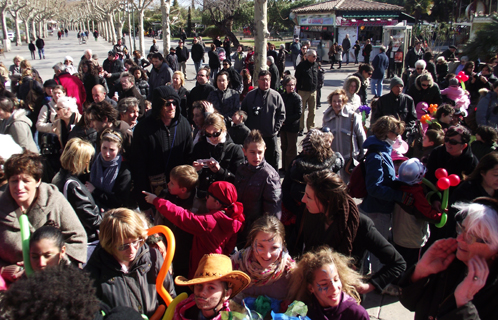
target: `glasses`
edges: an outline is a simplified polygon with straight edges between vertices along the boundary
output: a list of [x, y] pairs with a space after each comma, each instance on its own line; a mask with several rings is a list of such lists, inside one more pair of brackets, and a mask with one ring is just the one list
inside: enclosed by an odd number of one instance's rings
[[456, 231], [457, 235], [463, 234], [462, 235], [463, 239], [467, 244], [471, 245], [477, 242], [478, 243], [486, 244], [488, 243], [484, 240], [474, 235], [468, 233], [462, 225], [461, 222], [457, 222], [456, 227]]
[[205, 136], [209, 138], [215, 137], [215, 138], [220, 136], [222, 132], [221, 129], [220, 131], [212, 133], [213, 134], [206, 132], [205, 131]]
[[131, 245], [134, 249], [137, 249], [141, 244], [144, 240], [143, 239], [139, 239], [130, 243], [124, 244], [117, 247], [118, 251], [125, 251], [129, 249]]
[[369, 72], [368, 75], [371, 76], [373, 75], [373, 72]]
[[177, 105], [175, 101], [166, 101], [164, 106], [168, 107], [171, 106], [175, 106]]
[[422, 87], [429, 87], [429, 84], [421, 84]]
[[463, 142], [455, 140], [456, 139], [450, 139], [449, 137], [445, 137], [444, 139], [445, 143], [450, 143], [448, 144], [453, 145], [464, 144]]

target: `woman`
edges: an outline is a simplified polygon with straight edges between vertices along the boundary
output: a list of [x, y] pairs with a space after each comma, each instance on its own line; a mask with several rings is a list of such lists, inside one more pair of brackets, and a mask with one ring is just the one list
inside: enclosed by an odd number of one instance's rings
[[290, 275], [295, 266], [295, 262], [289, 254], [285, 245], [285, 231], [284, 226], [277, 217], [266, 214], [254, 222], [248, 234], [247, 244], [245, 248], [231, 255], [233, 269], [242, 271], [251, 277], [251, 282], [248, 287], [237, 297], [241, 299], [248, 296], [256, 297], [263, 295], [276, 299], [281, 300], [287, 297]]
[[57, 135], [61, 145], [61, 149], [65, 149], [64, 148], [66, 144], [69, 139], [69, 134], [77, 123], [79, 122], [81, 118], [75, 98], [69, 97], [63, 97], [59, 98], [57, 102], [57, 117], [54, 121], [52, 125], [52, 131]]
[[193, 137], [194, 137], [193, 141], [193, 145], [197, 144], [200, 141], [201, 137], [204, 137], [203, 129], [205, 118], [210, 114], [214, 112], [214, 108], [212, 104], [205, 100], [200, 100], [193, 103], [193, 119], [194, 125]]
[[347, 103], [346, 104], [347, 110], [352, 112], [356, 112], [357, 110], [361, 105], [361, 99], [358, 94], [359, 91], [361, 86], [361, 82], [359, 78], [355, 76], [349, 76], [345, 81], [343, 86], [343, 90], [344, 90], [348, 99]]
[[288, 170], [292, 162], [297, 155], [297, 141], [299, 129], [299, 123], [302, 113], [302, 97], [295, 92], [296, 82], [296, 78], [290, 75], [285, 77], [282, 83], [285, 91], [281, 94], [285, 107], [285, 111], [286, 117], [280, 131], [281, 146], [282, 152], [282, 168], [284, 171]]
[[[0, 266], [7, 266], [15, 265], [23, 261], [21, 234], [18, 221], [18, 214], [26, 214], [30, 223], [30, 228], [37, 229], [45, 225], [50, 219], [59, 225], [66, 244], [68, 259], [77, 264], [86, 262], [86, 247], [87, 243], [85, 230], [71, 206], [55, 186], [41, 182], [43, 172], [42, 157], [30, 151], [25, 151], [21, 154], [13, 155], [5, 164], [4, 168], [8, 183], [8, 189], [0, 197], [0, 236], [3, 240], [0, 249]], [[11, 282], [16, 280], [18, 276], [5, 278], [3, 273], [4, 280]]]
[[126, 59], [125, 59], [123, 64], [124, 64], [125, 69], [128, 71], [132, 68], [137, 67], [137, 64], [132, 60], [128, 58]]
[[203, 128], [204, 135], [195, 146], [192, 154], [193, 166], [199, 173], [199, 183], [198, 192], [205, 193], [199, 196], [203, 197], [211, 184], [216, 181], [227, 181], [233, 183], [235, 180], [235, 174], [239, 166], [244, 163], [244, 155], [240, 146], [234, 143], [228, 134], [223, 116], [217, 113], [212, 113], [205, 118]]
[[247, 94], [249, 92], [255, 88], [252, 85], [252, 77], [248, 69], [243, 69], [241, 72], [242, 79], [243, 83], [243, 90], [240, 96], [240, 101], [241, 103]]
[[78, 72], [76, 68], [73, 64], [73, 58], [70, 56], [66, 56], [64, 59], [64, 63], [66, 72], [72, 75]]
[[93, 147], [89, 142], [76, 138], [69, 140], [61, 156], [61, 169], [55, 176], [52, 181], [64, 195], [73, 208], [86, 231], [88, 243], [98, 240], [98, 229], [102, 218], [102, 214], [94, 199], [90, 192], [80, 180], [79, 177], [89, 172], [90, 163], [95, 151]]
[[85, 89], [86, 95], [86, 104], [90, 104], [94, 102], [92, 91], [95, 85], [100, 84], [99, 76], [98, 67], [94, 65], [92, 61], [89, 60], [82, 64], [82, 81]]
[[38, 153], [38, 149], [33, 139], [32, 130], [31, 131], [32, 121], [26, 116], [27, 112], [23, 109], [14, 109], [14, 102], [10, 99], [6, 97], [0, 97], [0, 119], [2, 120], [0, 123], [0, 134], [9, 134], [17, 144], [24, 148], [33, 152]]
[[331, 64], [330, 70], [334, 69], [335, 57], [336, 52], [337, 54], [337, 43], [335, 43], [331, 46], [330, 47], [328, 52], [329, 60]]
[[211, 71], [210, 78], [214, 80], [221, 66], [220, 61], [218, 54], [216, 50], [216, 45], [212, 44], [211, 45], [211, 51], [208, 52], [209, 64]]
[[240, 110], [240, 99], [239, 94], [236, 90], [229, 88], [230, 80], [229, 74], [225, 71], [220, 71], [222, 72], [218, 73], [215, 80], [217, 89], [209, 93], [207, 100], [212, 103], [214, 107], [226, 120], [229, 127], [231, 124], [231, 118], [235, 111]]
[[361, 283], [362, 277], [354, 270], [350, 259], [336, 252], [327, 247], [322, 247], [316, 251], [307, 253], [302, 257], [292, 275], [289, 295], [291, 301], [296, 300], [304, 302], [308, 307], [308, 311], [307, 316], [313, 320], [318, 319], [339, 320], [339, 319], [362, 320], [368, 320], [370, 318], [366, 310], [360, 305], [360, 295], [355, 288]]
[[[97, 297], [112, 308], [119, 306], [126, 306], [132, 308], [149, 317], [153, 314], [159, 305], [164, 303], [156, 291], [156, 279], [163, 262], [161, 254], [155, 249], [150, 249], [145, 242], [147, 235], [145, 219], [139, 213], [123, 208], [107, 211], [100, 225], [99, 238], [100, 242], [86, 265], [85, 269], [95, 281], [95, 285], [97, 289]], [[168, 273], [163, 286], [174, 299], [176, 295], [171, 275]]]
[[134, 51], [133, 52], [133, 59], [136, 65], [140, 67], [140, 68], [144, 68], [148, 67], [151, 63], [142, 57], [142, 55], [140, 51], [136, 50]]
[[400, 283], [402, 290], [401, 303], [410, 310], [415, 312], [415, 319], [495, 319], [498, 312], [497, 259], [498, 255], [498, 203], [496, 199], [481, 197], [468, 204], [462, 203], [458, 205], [457, 225], [456, 229], [458, 236], [454, 238], [442, 239], [432, 245], [413, 269], [405, 275], [404, 279]]
[[28, 97], [28, 94], [33, 90], [38, 97], [43, 97], [44, 91], [42, 85], [37, 81], [35, 80], [35, 76], [30, 68], [26, 68], [28, 69], [23, 69], [22, 74], [22, 79], [19, 83], [19, 86], [17, 94], [17, 98], [24, 101], [22, 107], [30, 112], [36, 112], [36, 101], [35, 100], [37, 97]]
[[41, 271], [47, 268], [70, 264], [66, 257], [66, 251], [67, 249], [65, 244], [63, 235], [58, 227], [49, 221], [49, 223], [36, 230], [31, 236], [29, 240], [29, 255], [31, 266], [35, 272]]
[[[328, 96], [328, 102], [330, 106], [324, 113], [323, 120], [323, 126], [329, 128], [334, 137], [332, 144], [332, 149], [341, 154], [345, 159], [345, 164], [349, 161], [359, 160], [363, 157], [364, 153], [362, 146], [366, 138], [366, 135], [362, 125], [362, 120], [360, 115], [348, 109], [346, 92], [342, 89], [337, 89]], [[349, 182], [349, 177], [350, 173], [345, 171], [344, 166], [340, 173], [340, 175], [346, 184]]]
[[356, 39], [355, 44], [354, 46], [353, 46], [355, 58], [355, 65], [358, 64], [358, 59], [359, 53], [361, 49], [361, 47], [358, 39], [357, 41]]
[[24, 60], [21, 56], [17, 55], [12, 59], [14, 64], [9, 67], [9, 75], [11, 82], [11, 91], [15, 94], [17, 94], [19, 81], [21, 80], [21, 73], [20, 62]]
[[100, 151], [92, 165], [90, 173], [90, 181], [85, 183], [85, 185], [96, 201], [101, 208], [110, 209], [126, 206], [132, 185], [130, 171], [126, 162], [122, 162], [122, 158], [121, 154], [123, 141], [121, 134], [113, 129], [108, 128], [103, 131], [100, 141], [101, 143]]
[[145, 98], [148, 96], [149, 92], [149, 85], [148, 81], [147, 72], [143, 69], [139, 67], [135, 67], [130, 69], [130, 73], [134, 75], [135, 79], [135, 85], [139, 90], [142, 96]]
[[427, 71], [421, 75], [417, 77], [414, 84], [409, 88], [408, 94], [413, 98], [415, 107], [420, 102], [426, 102], [428, 105], [433, 104], [442, 105], [442, 100], [441, 93], [439, 87], [433, 80], [432, 76]]
[[410, 89], [415, 82], [418, 76], [423, 75], [421, 74], [429, 72], [427, 70], [426, 72], [427, 62], [426, 64], [425, 60], [417, 60], [415, 63], [415, 69], [410, 76], [408, 80], [408, 85], [406, 89]]
[[185, 83], [185, 79], [182, 71], [175, 71], [173, 74], [172, 82], [170, 86], [174, 89], [177, 94], [179, 95], [180, 99], [181, 114], [186, 118], [188, 118], [187, 102], [187, 98], [189, 94], [189, 91], [184, 87]]

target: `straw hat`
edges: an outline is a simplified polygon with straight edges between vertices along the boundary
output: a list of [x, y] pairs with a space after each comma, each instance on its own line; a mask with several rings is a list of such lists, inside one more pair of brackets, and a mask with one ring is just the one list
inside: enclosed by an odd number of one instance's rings
[[232, 293], [230, 297], [231, 299], [248, 286], [251, 280], [248, 275], [241, 271], [233, 271], [231, 259], [227, 256], [222, 254], [206, 254], [200, 261], [193, 279], [189, 280], [182, 276], [177, 276], [174, 283], [179, 286], [189, 286], [218, 280], [227, 282], [231, 284]]

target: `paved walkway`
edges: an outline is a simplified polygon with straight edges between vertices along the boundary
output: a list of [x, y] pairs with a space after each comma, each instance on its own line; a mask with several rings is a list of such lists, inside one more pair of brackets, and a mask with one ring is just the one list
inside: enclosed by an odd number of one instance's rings
[[[70, 31], [69, 37], [65, 37], [61, 40], [57, 40], [57, 36], [51, 36], [46, 39], [45, 53], [46, 59], [42, 60], [30, 60], [33, 66], [40, 74], [44, 81], [54, 76], [52, 67], [58, 62], [63, 62], [64, 57], [68, 55], [72, 57], [76, 66], [83, 55], [84, 50], [88, 48], [98, 55], [100, 64], [107, 58], [107, 52], [112, 49], [112, 45], [101, 38], [96, 42], [91, 36], [86, 44], [79, 44], [76, 36], [76, 32]], [[403, 307], [399, 302], [397, 298], [385, 295], [374, 293], [368, 293], [363, 303], [369, 314], [371, 319], [396, 320], [409, 320], [414, 318], [414, 314]], [[321, 107], [316, 113], [316, 126], [321, 128], [323, 111], [328, 107], [326, 100], [328, 95], [333, 91], [342, 87], [343, 81], [348, 74], [356, 72], [356, 68], [352, 63], [348, 66], [344, 66], [339, 70], [328, 70], [329, 65], [323, 65], [326, 70], [324, 87], [322, 89]], [[30, 58], [30, 53], [26, 44], [18, 47], [13, 46], [11, 52], [4, 53], [6, 57], [0, 59], [8, 68], [11, 64], [15, 55], [20, 55], [25, 58]], [[187, 64], [187, 77], [190, 80], [186, 81], [185, 87], [190, 90], [195, 84], [195, 69], [191, 58]], [[146, 38], [145, 43], [146, 53], [152, 44], [152, 39]], [[290, 61], [287, 61], [287, 69], [294, 73]], [[384, 84], [384, 91], [386, 94], [389, 90], [388, 84]], [[158, 39], [158, 46], [162, 49], [162, 41]], [[369, 99], [372, 97], [369, 91]], [[187, 46], [190, 48], [190, 41]], [[174, 46], [178, 45], [174, 42]]]

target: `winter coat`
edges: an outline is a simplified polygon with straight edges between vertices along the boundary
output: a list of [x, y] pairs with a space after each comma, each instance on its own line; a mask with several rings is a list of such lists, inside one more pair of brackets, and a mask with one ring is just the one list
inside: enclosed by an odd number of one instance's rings
[[150, 101], [152, 100], [152, 93], [154, 89], [161, 86], [165, 86], [166, 84], [171, 82], [171, 76], [168, 65], [165, 61], [164, 61], [159, 70], [154, 67], [151, 70], [149, 78], [149, 95], [146, 99]]
[[209, 94], [213, 91], [217, 89], [208, 82], [206, 84], [202, 85], [200, 85], [197, 81], [196, 84], [194, 88], [192, 88], [188, 96], [187, 100], [188, 118], [191, 123], [192, 123], [193, 111], [192, 104], [196, 101], [203, 100], [207, 100]]
[[[66, 247], [66, 253], [73, 262], [85, 263], [87, 259], [87, 236], [83, 227], [78, 217], [69, 203], [54, 185], [48, 184], [42, 182], [38, 188], [38, 194], [27, 214], [30, 224], [30, 232], [32, 233], [37, 229], [45, 225], [47, 221], [52, 220], [58, 225], [62, 233]], [[0, 196], [0, 237], [2, 241], [0, 248], [0, 266], [4, 266], [23, 261], [21, 235], [19, 222], [16, 211], [19, 207], [7, 187], [7, 191]]]
[[92, 94], [92, 90], [95, 85], [100, 84], [99, 78], [98, 75], [94, 75], [90, 73], [85, 73], [82, 81], [83, 83], [86, 95], [86, 102], [90, 103], [94, 102]]
[[496, 142], [491, 143], [493, 144], [483, 143], [485, 142], [474, 140], [471, 144], [471, 148], [472, 152], [476, 157], [479, 161], [480, 161], [482, 157], [483, 157], [489, 153], [497, 150], [498, 146]]
[[447, 63], [443, 63], [441, 64], [437, 63], [436, 66], [436, 68], [437, 80], [439, 84], [442, 82], [448, 73], [449, 71], [449, 67]]
[[386, 54], [385, 52], [380, 52], [379, 54], [375, 56], [372, 62], [372, 65], [374, 69], [372, 76], [372, 79], [382, 79], [385, 77], [385, 73], [389, 66], [389, 59]]
[[154, 205], [161, 214], [171, 222], [183, 230], [194, 235], [192, 247], [190, 254], [190, 262], [188, 279], [192, 279], [199, 263], [201, 259], [205, 254], [216, 253], [228, 255], [234, 250], [236, 239], [236, 233], [242, 229], [243, 223], [226, 215], [223, 210], [212, 210], [208, 213], [203, 215], [199, 215], [175, 205], [167, 200], [157, 197], [154, 201]]
[[122, 207], [126, 207], [129, 202], [129, 197], [132, 186], [131, 174], [128, 163], [129, 162], [123, 161], [120, 166], [116, 180], [112, 189], [112, 193], [106, 193], [105, 191], [95, 188], [92, 194], [93, 197], [100, 208], [109, 209], [117, 208]]
[[117, 101], [124, 99], [124, 98], [133, 97], [137, 99], [138, 101], [139, 110], [139, 114], [138, 119], [142, 118], [145, 114], [145, 99], [140, 92], [137, 87], [133, 85], [130, 89], [126, 90], [123, 89], [121, 84], [119, 81], [109, 92], [108, 96], [112, 97], [117, 93], [119, 97]]
[[156, 43], [153, 43], [150, 48], [149, 51], [149, 53], [154, 53], [159, 52], [159, 48]]
[[342, 42], [342, 46], [345, 52], [347, 52], [351, 47], [351, 43], [349, 38], [344, 38]]
[[290, 47], [290, 49], [293, 55], [297, 55], [296, 56], [300, 54], [301, 52], [301, 44], [298, 42], [293, 42]]
[[35, 41], [35, 43], [37, 48], [40, 49], [44, 48], [45, 44], [43, 39], [39, 38]]
[[314, 92], [317, 90], [318, 80], [318, 64], [315, 62], [311, 63], [307, 60], [303, 60], [300, 64], [296, 66], [295, 78], [297, 79], [296, 88], [297, 91], [305, 91]]
[[[177, 92], [180, 98], [180, 110], [182, 115], [186, 118], [188, 118], [187, 102], [189, 94], [188, 90], [185, 87], [181, 86]], [[169, 85], [172, 87], [173, 89], [173, 85]]]
[[433, 78], [434, 81], [437, 81], [436, 68], [436, 66], [433, 61], [429, 60], [430, 61], [426, 61], [426, 66], [425, 70], [430, 73]]
[[35, 80], [34, 81], [34, 77], [24, 77], [22, 80], [22, 84], [19, 86], [17, 94], [17, 98], [21, 100], [25, 100], [30, 90], [30, 83], [32, 83], [32, 88], [38, 95], [42, 95], [44, 94], [44, 90], [41, 84]]
[[417, 52], [416, 52], [414, 47], [410, 49], [406, 55], [405, 60], [406, 68], [415, 68], [415, 65], [416, 61], [421, 60], [423, 59], [424, 51], [425, 50], [421, 49]]
[[277, 91], [279, 90], [280, 82], [280, 76], [279, 71], [275, 63], [273, 63], [268, 67], [270, 74], [271, 79], [270, 88], [271, 88]]
[[432, 82], [427, 89], [422, 89], [420, 78], [423, 75], [419, 75], [415, 80], [415, 84], [410, 87], [408, 94], [413, 98], [415, 107], [419, 102], [425, 102], [429, 105], [432, 104], [436, 104], [441, 105], [442, 101], [441, 93], [439, 87], [436, 83]]
[[242, 93], [243, 89], [243, 81], [242, 77], [239, 72], [232, 67], [227, 68], [229, 69], [224, 69], [225, 72], [226, 70], [229, 74], [229, 81], [230, 79], [229, 86], [230, 88], [237, 91], [239, 94]]
[[52, 124], [55, 120], [57, 113], [55, 104], [53, 100], [51, 100], [45, 105], [41, 108], [36, 125], [36, 129], [41, 133], [53, 133], [52, 130]]
[[[164, 303], [157, 292], [156, 287], [156, 279], [163, 263], [163, 258], [157, 250], [150, 248], [146, 243], [138, 248], [135, 260], [130, 266], [127, 273], [123, 273], [121, 264], [99, 244], [93, 253], [84, 269], [94, 281], [94, 285], [97, 290], [97, 297], [112, 308], [119, 306], [126, 306], [150, 317], [155, 311], [159, 305]], [[172, 276], [168, 273], [164, 282], [164, 287], [174, 299], [176, 296]]]
[[221, 90], [217, 89], [213, 91], [208, 95], [207, 100], [212, 103], [214, 108], [222, 115], [227, 119], [231, 119], [235, 111], [240, 110], [240, 100], [239, 93], [232, 89], [228, 88], [222, 92]]
[[[199, 319], [199, 314], [200, 310], [196, 306], [194, 295], [195, 294], [191, 294], [188, 298], [178, 303], [178, 305], [176, 306], [173, 318], [175, 320], [195, 320]], [[223, 305], [222, 311], [230, 311], [228, 299]], [[208, 320], [222, 320], [221, 312]]]
[[172, 72], [179, 70], [178, 59], [177, 55], [171, 53], [167, 55], [165, 60]]
[[360, 79], [361, 85], [358, 92], [357, 93], [360, 98], [361, 102], [361, 105], [367, 105], [367, 89], [369, 84], [369, 80], [364, 78], [362, 74], [359, 72], [357, 72], [352, 75]]
[[299, 123], [302, 113], [302, 99], [300, 95], [294, 92], [288, 94], [285, 92], [281, 94], [285, 107], [285, 111], [286, 117], [284, 122], [280, 130], [286, 132], [297, 133], [299, 130]]
[[417, 116], [415, 107], [413, 99], [408, 95], [401, 93], [397, 96], [391, 91], [389, 93], [384, 95], [379, 98], [376, 109], [375, 108], [373, 112], [371, 118], [371, 123], [375, 123], [376, 120], [383, 116], [389, 115], [393, 116], [398, 119], [404, 121], [406, 128], [414, 127], [417, 120]]
[[402, 202], [402, 191], [393, 189], [392, 186], [396, 176], [393, 162], [391, 158], [392, 147], [386, 142], [380, 140], [374, 135], [367, 138], [362, 147], [369, 150], [365, 161], [365, 183], [367, 191], [367, 195], [363, 200], [360, 206], [363, 212], [370, 213], [392, 213], [394, 206], [394, 202]]
[[244, 63], [246, 56], [243, 52], [236, 52], [230, 57], [232, 58], [233, 68], [238, 71], [241, 71], [244, 67]]
[[85, 229], [86, 235], [87, 233], [88, 242], [92, 242], [98, 239], [98, 232], [103, 216], [92, 195], [81, 181], [75, 175], [71, 174], [68, 170], [61, 168], [59, 172], [54, 176], [52, 182], [66, 198], [73, 208], [82, 224]]
[[[364, 151], [362, 147], [365, 140], [366, 136], [362, 123], [361, 115], [348, 110], [345, 105], [337, 116], [332, 107], [329, 107], [324, 113], [322, 127], [329, 127], [334, 136], [332, 144], [332, 149], [340, 153], [344, 158], [346, 162], [350, 159], [351, 153], [351, 134], [353, 134], [353, 147], [352, 154], [355, 159], [359, 159], [363, 157]], [[351, 133], [351, 123], [353, 119], [353, 133]]]
[[278, 70], [279, 70], [279, 75], [282, 76], [285, 69], [285, 65], [286, 55], [288, 52], [284, 49], [280, 49], [278, 55], [276, 62]]
[[33, 139], [31, 128], [33, 124], [31, 120], [26, 116], [26, 111], [23, 109], [16, 109], [9, 118], [1, 121], [0, 124], [0, 134], [9, 134], [18, 145], [25, 149], [33, 152], [38, 153], [38, 149]]
[[209, 66], [212, 71], [217, 70], [219, 69], [221, 65], [219, 57], [217, 52], [212, 50], [208, 52], [209, 64]]
[[227, 133], [225, 143], [219, 143], [215, 146], [209, 143], [206, 137], [201, 137], [198, 142], [194, 147], [192, 154], [192, 162], [201, 159], [208, 159], [213, 158], [219, 162], [220, 166], [219, 172], [214, 173], [210, 168], [203, 168], [199, 173], [199, 185], [198, 190], [206, 192], [211, 184], [216, 181], [227, 181], [234, 184], [235, 178], [235, 174], [238, 167], [244, 163], [245, 158], [241, 147], [233, 142], [233, 141]]
[[462, 306], [457, 308], [454, 296], [454, 292], [457, 286], [461, 284], [467, 273], [467, 268], [465, 264], [457, 259], [455, 259], [444, 271], [431, 275], [416, 282], [412, 283], [410, 279], [413, 274], [415, 267], [406, 273], [399, 284], [402, 289], [402, 294], [400, 300], [403, 306], [411, 311], [415, 311], [415, 320], [429, 319], [452, 320], [490, 320], [495, 319], [498, 312], [498, 269], [496, 265], [490, 268], [486, 283], [483, 288], [476, 293], [471, 301]]
[[498, 107], [498, 96], [496, 92], [491, 91], [484, 96], [479, 102], [476, 109], [476, 121], [478, 125], [486, 125], [491, 126], [498, 129], [498, 113], [496, 107]]
[[150, 89], [149, 84], [146, 80], [140, 79], [142, 80], [136, 80], [135, 85], [144, 99], [146, 99], [149, 95]]
[[102, 66], [104, 71], [106, 71], [111, 74], [111, 77], [107, 78], [105, 78], [107, 82], [108, 87], [111, 88], [118, 82], [119, 82], [119, 78], [122, 72], [126, 71], [125, 70], [122, 60], [116, 59], [112, 62], [108, 60], [110, 59], [105, 59]]
[[[54, 80], [59, 84], [63, 86], [66, 90], [66, 94], [67, 96], [75, 98], [77, 103], [79, 112], [82, 113], [83, 111], [83, 104], [86, 100], [87, 93], [86, 92], [85, 87], [83, 83], [79, 78], [68, 73], [62, 73], [57, 76], [54, 76]], [[111, 78], [107, 78], [108, 86]], [[119, 74], [115, 80], [116, 82], [119, 78]]]
[[192, 45], [191, 50], [192, 59], [194, 62], [198, 62], [202, 60], [204, 57], [204, 52], [205, 54], [204, 48], [201, 44], [197, 43]]
[[462, 180], [464, 175], [470, 175], [477, 165], [478, 162], [476, 157], [472, 153], [470, 146], [466, 147], [461, 155], [457, 157], [451, 156], [446, 150], [445, 144], [437, 147], [432, 151], [427, 164], [427, 171], [425, 177], [427, 179], [436, 185], [438, 179], [435, 176], [435, 171], [439, 168], [445, 168], [449, 175], [454, 174], [458, 175]]
[[[248, 118], [245, 123], [249, 129], [259, 129], [263, 137], [271, 137], [277, 135], [281, 128], [286, 116], [285, 113], [285, 106], [281, 96], [278, 92], [270, 88], [266, 92], [259, 89], [253, 90], [249, 92], [242, 102], [241, 109], [247, 112]], [[254, 108], [258, 106], [262, 107], [261, 108], [258, 115], [254, 115]]]
[[183, 46], [183, 47], [178, 46], [176, 49], [176, 53], [178, 60], [179, 63], [184, 62], [188, 60], [190, 55], [189, 56], [189, 52], [187, 48], [188, 47]]
[[243, 123], [242, 123], [235, 125], [234, 123], [228, 130], [228, 132], [234, 143], [243, 146], [245, 140], [249, 134], [251, 130]]
[[[355, 76], [349, 76], [344, 82], [343, 86], [343, 90], [345, 91], [348, 98], [348, 101], [345, 106], [346, 106], [349, 111], [356, 112], [357, 110], [361, 105], [361, 100], [358, 94], [360, 90], [361, 86], [361, 82], [359, 78]], [[356, 84], [357, 88], [355, 93], [350, 95], [349, 91], [350, 85], [351, 87], [352, 82], [356, 82]]]

